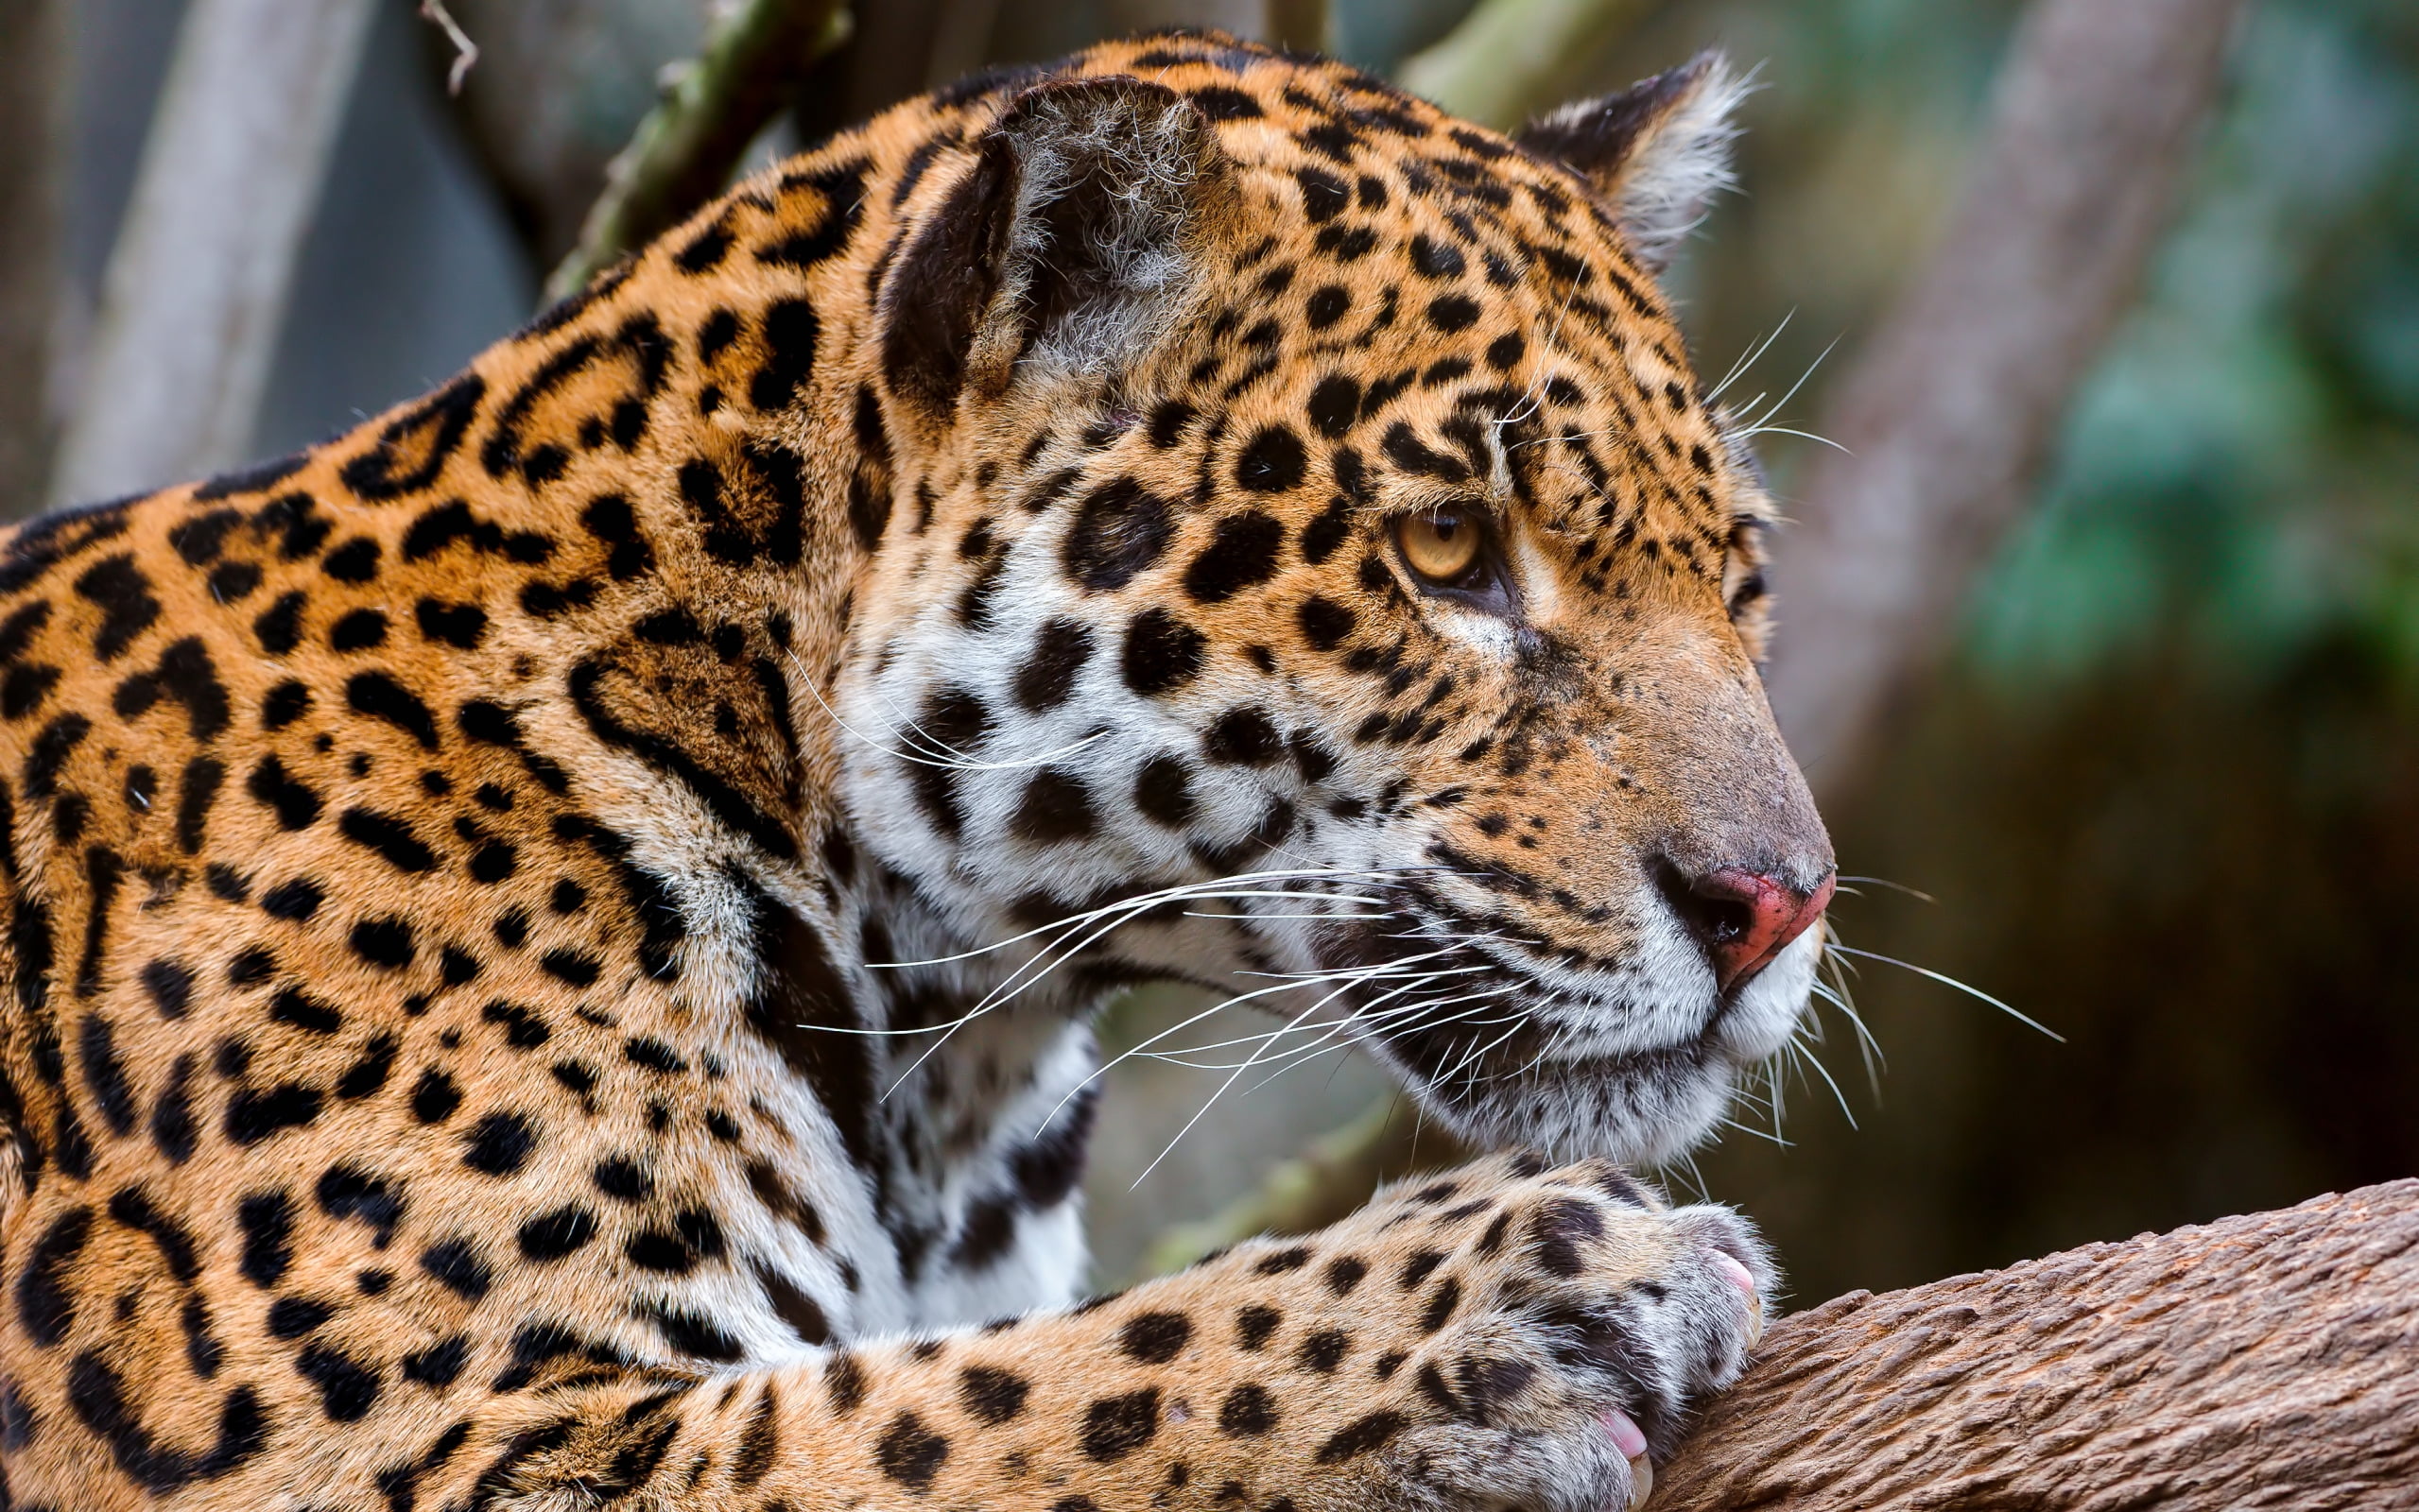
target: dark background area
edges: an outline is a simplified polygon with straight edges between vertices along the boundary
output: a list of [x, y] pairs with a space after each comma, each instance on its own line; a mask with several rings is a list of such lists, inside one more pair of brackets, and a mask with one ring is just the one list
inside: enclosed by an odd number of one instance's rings
[[[1788, 1070], [1782, 1112], [1751, 1099], [1719, 1143], [1667, 1178], [1747, 1208], [1779, 1243], [1802, 1298], [1899, 1284], [2419, 1171], [2419, 10], [2397, 0], [2268, 0], [2254, 7], [2178, 215], [2136, 301], [2076, 400], [2033, 507], [1970, 593], [1947, 667], [1892, 711], [1866, 770], [1840, 776], [1824, 794], [1844, 872], [1870, 878], [1833, 911], [1844, 943], [1975, 985], [2065, 1037], [2057, 1043], [1931, 977], [1863, 959], [1853, 988], [1886, 1065], [1870, 1080], [1846, 1019], [1827, 1006], [1822, 1074]], [[290, 306], [255, 440], [264, 455], [318, 438], [424, 387], [520, 321], [667, 62], [695, 48], [711, 9], [700, 0], [457, 0], [454, 10], [487, 51], [460, 100], [443, 94], [444, 43], [405, 0], [383, 0]], [[1937, 231], [1963, 173], [2017, 7], [1985, 0], [1709, 0], [1633, 6], [1605, 46], [1569, 60], [1567, 94], [1609, 88], [1719, 43], [1761, 71], [1741, 146], [1742, 192], [1723, 202], [1674, 277], [1701, 369], [1717, 375], [1771, 337], [1736, 391], [1775, 397], [1806, 379], [1773, 423], [1802, 429]], [[1199, 1073], [1145, 1061], [1119, 1068], [1093, 1188], [1104, 1276], [1123, 1274], [1153, 1232], [1245, 1191], [1267, 1165], [1382, 1091], [1368, 1066], [1318, 1064], [1216, 1108], [1138, 1188], [1131, 1183], [1215, 1085]], [[61, 414], [181, 7], [174, 0], [81, 0], [66, 9], [63, 260], [50, 374], [0, 373], [0, 384], [40, 384]], [[1187, 19], [1267, 31], [1260, 4], [906, 0], [860, 7], [855, 42], [821, 66], [759, 158], [985, 60], [1045, 57], [1117, 29]], [[1354, 60], [1387, 70], [1460, 19], [1461, 0], [1341, 0], [1329, 36]], [[1785, 506], [1816, 442], [1774, 434], [1762, 446]], [[1122, 1044], [1183, 1006], [1171, 994], [1128, 1006], [1109, 1031]]]

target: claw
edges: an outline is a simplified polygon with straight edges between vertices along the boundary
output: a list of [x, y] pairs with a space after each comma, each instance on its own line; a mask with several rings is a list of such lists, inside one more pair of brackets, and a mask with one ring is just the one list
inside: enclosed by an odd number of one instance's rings
[[1754, 1277], [1742, 1263], [1725, 1251], [1716, 1250], [1712, 1263], [1730, 1282], [1741, 1292], [1748, 1305], [1750, 1317], [1749, 1341], [1751, 1345], [1760, 1338], [1764, 1322], [1764, 1309]]
[[1653, 1476], [1652, 1467], [1647, 1455], [1647, 1439], [1640, 1428], [1625, 1412], [1616, 1408], [1605, 1411], [1601, 1419], [1616, 1447], [1629, 1462], [1632, 1473], [1632, 1489], [1628, 1507], [1633, 1509], [1643, 1503], [1651, 1490]]

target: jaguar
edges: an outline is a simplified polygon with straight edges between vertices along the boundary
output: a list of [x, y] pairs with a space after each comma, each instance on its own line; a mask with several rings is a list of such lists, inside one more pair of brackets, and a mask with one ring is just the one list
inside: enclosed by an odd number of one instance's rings
[[[1657, 276], [1726, 179], [1738, 79], [1713, 55], [1500, 135], [1347, 67], [1210, 34], [1158, 34], [940, 90], [752, 177], [425, 395], [313, 449], [221, 477], [38, 519], [0, 540], [0, 1505], [34, 1508], [1023, 1508], [1593, 1512], [1635, 1502], [1700, 1402], [1738, 1372], [1778, 1280], [1754, 1230], [1724, 1208], [1674, 1206], [1626, 1168], [1684, 1151], [1806, 1013], [1835, 868], [1827, 837], [1763, 697], [1765, 491], [1739, 431], [1697, 378]], [[1079, 1185], [1100, 1084], [1092, 1019], [1122, 988], [1171, 979], [1276, 1012], [1252, 1057], [1351, 1041], [1487, 1158], [1391, 1188], [1333, 1229], [1257, 1240], [1124, 1294], [1085, 1298]]]

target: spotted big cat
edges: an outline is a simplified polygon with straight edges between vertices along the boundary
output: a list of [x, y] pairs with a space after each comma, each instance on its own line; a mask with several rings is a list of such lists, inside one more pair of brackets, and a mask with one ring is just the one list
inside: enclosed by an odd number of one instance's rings
[[[1654, 279], [1725, 174], [1736, 82], [1713, 57], [1498, 135], [1343, 66], [1200, 33], [1127, 41], [917, 98], [747, 180], [426, 395], [314, 449], [230, 475], [43, 518], [0, 539], [0, 1473], [14, 1509], [830, 1509], [1598, 1512], [1634, 1498], [1698, 1403], [1737, 1372], [1776, 1280], [1749, 1225], [1720, 1208], [1673, 1206], [1624, 1168], [1684, 1151], [1806, 1011], [1834, 860], [1759, 684], [1767, 502], [1736, 425], [1708, 402]], [[1078, 1188], [1098, 1086], [1091, 1016], [1131, 983], [1192, 982], [1356, 1043], [1487, 1159], [1393, 1188], [1330, 1230], [1253, 1242], [1118, 1296], [1083, 1300]]]

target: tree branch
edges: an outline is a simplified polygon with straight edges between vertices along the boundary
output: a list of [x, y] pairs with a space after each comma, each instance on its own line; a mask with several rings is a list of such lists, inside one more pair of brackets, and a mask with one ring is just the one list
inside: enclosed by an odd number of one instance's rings
[[1481, 0], [1480, 4], [1446, 37], [1404, 61], [1396, 72], [1398, 83], [1455, 113], [1495, 127], [1512, 128], [1544, 107], [1558, 103], [1568, 76], [1628, 26], [1643, 19], [1651, 8], [1650, 0]]
[[599, 270], [665, 230], [720, 192], [750, 143], [782, 107], [790, 88], [813, 62], [846, 41], [850, 20], [839, 0], [745, 0], [709, 36], [700, 56], [683, 70], [609, 168], [607, 186], [587, 215], [579, 243], [549, 276], [544, 294], [549, 301], [574, 293]]
[[2181, 1512], [2409, 1506], [2419, 1492], [2419, 1179], [2401, 1180], [2277, 1211], [2075, 1251], [1881, 1296], [1855, 1292], [1773, 1325], [1748, 1371], [1657, 1475], [1652, 1512], [1753, 1508], [1809, 1512], [1946, 1507], [2059, 1512], [2157, 1506]]
[[2164, 227], [2212, 99], [2242, 0], [2038, 0], [2022, 20], [2000, 75], [1991, 124], [1961, 199], [1925, 270], [1901, 295], [1840, 386], [1818, 430], [1846, 450], [1818, 461], [1773, 564], [1781, 625], [1767, 681], [1781, 726], [1820, 793], [1852, 773], [1892, 698], [1938, 661], [1957, 607], [2026, 502], [2074, 389], [2129, 302]]
[[479, 59], [480, 49], [451, 14], [443, 0], [421, 0], [419, 14], [423, 20], [439, 26], [455, 53], [447, 68], [446, 83], [449, 95], [459, 95], [465, 81]]

